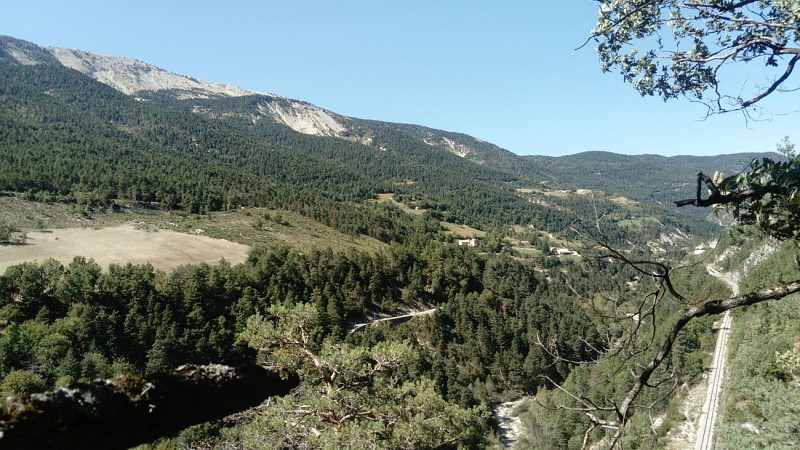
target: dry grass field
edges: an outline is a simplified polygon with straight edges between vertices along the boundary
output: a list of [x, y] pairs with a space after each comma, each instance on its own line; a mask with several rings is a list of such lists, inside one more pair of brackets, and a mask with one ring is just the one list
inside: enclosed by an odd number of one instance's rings
[[294, 212], [251, 208], [200, 215], [132, 207], [116, 213], [97, 212], [89, 219], [75, 213], [69, 205], [29, 202], [12, 195], [0, 195], [0, 221], [12, 224], [28, 234], [25, 245], [0, 244], [0, 275], [9, 267], [27, 261], [39, 261], [52, 258], [67, 264], [76, 256], [92, 258], [104, 268], [113, 263], [149, 263], [158, 269], [169, 270], [181, 265], [203, 262], [216, 263], [223, 259], [233, 264], [245, 261], [251, 245], [283, 245], [310, 252], [315, 249], [330, 248], [339, 251], [350, 249], [373, 252], [386, 245], [370, 237], [346, 235]]
[[445, 222], [440, 222], [441, 225], [455, 236], [466, 239], [473, 238], [483, 238], [486, 236], [486, 232], [470, 227], [466, 225], [461, 225]]
[[10, 266], [29, 261], [41, 261], [52, 257], [66, 265], [77, 255], [93, 259], [104, 269], [111, 263], [122, 264], [128, 263], [139, 264], [150, 263], [157, 269], [170, 270], [181, 265], [201, 262], [216, 263], [223, 259], [233, 264], [243, 262], [249, 250], [247, 245], [209, 237], [164, 230], [150, 231], [136, 228], [131, 224], [98, 229], [86, 228], [64, 228], [47, 231], [34, 231], [28, 233], [27, 243], [23, 245], [0, 245], [0, 274]]

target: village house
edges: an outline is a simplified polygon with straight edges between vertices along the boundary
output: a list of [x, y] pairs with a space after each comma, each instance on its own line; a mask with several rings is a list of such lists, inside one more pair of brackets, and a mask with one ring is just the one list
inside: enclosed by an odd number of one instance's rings
[[474, 247], [476, 247], [480, 244], [480, 240], [477, 238], [472, 238], [470, 239], [459, 239], [457, 242], [459, 246]]

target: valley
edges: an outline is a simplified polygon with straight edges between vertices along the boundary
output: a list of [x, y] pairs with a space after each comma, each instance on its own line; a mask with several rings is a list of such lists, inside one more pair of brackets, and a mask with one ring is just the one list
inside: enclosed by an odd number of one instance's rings
[[[562, 157], [520, 156], [466, 134], [345, 116], [305, 102], [176, 74], [134, 59], [40, 46], [9, 37], [0, 37], [0, 225], [4, 233], [0, 247], [0, 396], [29, 395], [126, 373], [155, 378], [184, 364], [254, 365], [301, 380], [298, 388], [225, 420], [197, 424], [143, 447], [326, 448], [496, 448], [513, 441], [518, 448], [576, 448], [620, 442], [626, 447], [665, 445], [687, 419], [679, 400], [708, 373], [717, 309], [685, 319], [699, 305], [716, 305], [737, 294], [707, 266], [712, 257], [723, 272], [739, 271], [765, 239], [751, 230], [731, 232], [731, 217], [714, 217], [707, 208], [675, 208], [673, 201], [696, 196], [696, 170], [740, 172], [757, 158], [775, 158], [779, 165], [795, 160], [772, 152], [696, 157], [631, 156], [591, 151]], [[496, 421], [496, 408], [514, 421]], [[782, 262], [798, 256], [783, 248]], [[9, 405], [0, 424], [11, 423]], [[792, 380], [792, 368], [779, 373]]]

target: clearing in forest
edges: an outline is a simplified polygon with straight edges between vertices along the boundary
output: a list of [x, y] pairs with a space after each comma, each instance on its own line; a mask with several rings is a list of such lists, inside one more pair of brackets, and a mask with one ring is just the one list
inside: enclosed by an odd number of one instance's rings
[[204, 262], [215, 264], [223, 259], [233, 264], [243, 262], [248, 254], [249, 246], [220, 239], [165, 230], [153, 231], [137, 229], [131, 224], [98, 229], [86, 228], [66, 228], [49, 231], [33, 231], [27, 233], [27, 243], [22, 245], [0, 245], [0, 274], [5, 272], [8, 267], [28, 261], [41, 261], [51, 258], [55, 259], [66, 265], [76, 256], [92, 257], [104, 270], [111, 263], [122, 264], [129, 263], [138, 264], [151, 263], [156, 269], [171, 270], [181, 265]]

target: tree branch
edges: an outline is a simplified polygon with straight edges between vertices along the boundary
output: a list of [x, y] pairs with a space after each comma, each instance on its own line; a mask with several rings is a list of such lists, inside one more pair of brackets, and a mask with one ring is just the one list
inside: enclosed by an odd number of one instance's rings
[[[680, 200], [674, 202], [677, 207], [692, 205], [700, 207], [706, 207], [719, 204], [724, 204], [735, 203], [749, 198], [760, 197], [767, 193], [780, 194], [781, 190], [779, 186], [775, 184], [733, 192], [729, 194], [721, 194], [709, 177], [701, 172], [698, 172], [696, 198]], [[705, 182], [713, 193], [706, 199], [701, 199], [701, 182]]]
[[643, 388], [647, 385], [650, 378], [658, 367], [669, 355], [680, 331], [693, 319], [707, 315], [718, 314], [739, 307], [752, 305], [766, 301], [780, 299], [794, 293], [800, 292], [800, 279], [792, 282], [748, 294], [721, 300], [713, 300], [694, 307], [685, 312], [670, 328], [659, 351], [643, 369], [636, 379], [633, 386], [629, 391], [619, 409], [620, 424], [612, 442], [612, 449], [624, 433], [624, 421], [631, 413], [631, 406]]
[[765, 91], [749, 100], [743, 101], [741, 105], [742, 108], [746, 108], [766, 97], [776, 90], [792, 73], [798, 60], [800, 60], [800, 53], [796, 53], [789, 62], [783, 74], [770, 85]]

